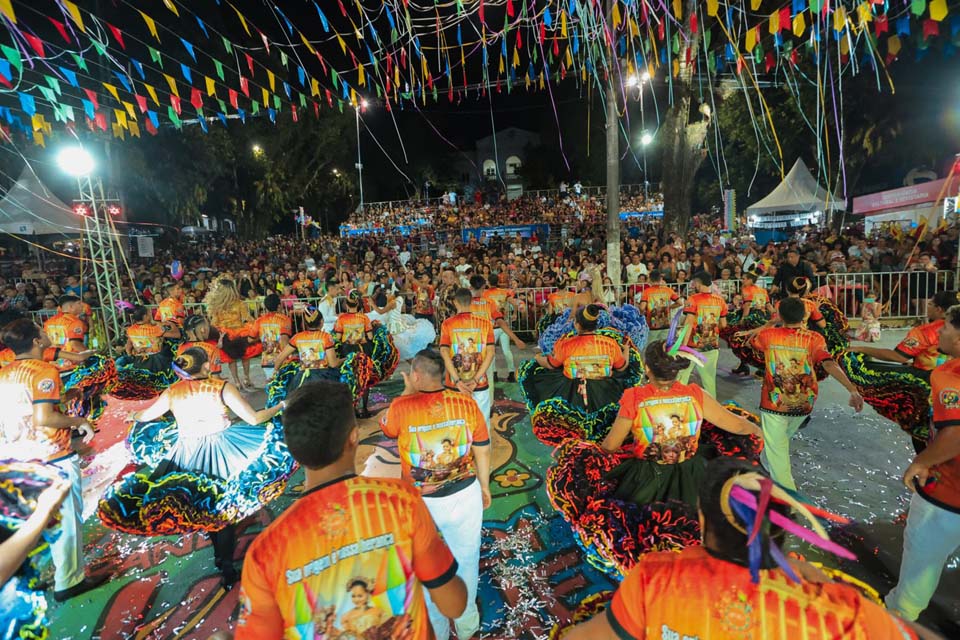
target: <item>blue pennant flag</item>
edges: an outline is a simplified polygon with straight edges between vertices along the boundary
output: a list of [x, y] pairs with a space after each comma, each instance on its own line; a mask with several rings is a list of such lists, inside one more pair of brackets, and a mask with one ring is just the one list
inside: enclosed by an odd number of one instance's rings
[[246, 114], [245, 110], [241, 109], [238, 108], [237, 113], [238, 111], [238, 116], [239, 116], [242, 123], [246, 123]]
[[13, 73], [11, 64], [5, 59], [0, 59], [0, 72], [8, 81], [12, 81], [13, 76], [12, 73]]
[[291, 97], [291, 88], [289, 84], [285, 81], [284, 80], [283, 85], [286, 94], [289, 100]]
[[138, 74], [141, 78], [141, 80], [145, 80], [145, 76], [143, 67], [141, 63], [137, 60], [133, 58], [130, 58], [131, 63]]
[[275, 109], [271, 108], [267, 108], [268, 114], [268, 116], [271, 122], [274, 123], [276, 122], [276, 113]]
[[126, 91], [132, 92], [132, 87], [126, 75], [117, 71], [113, 71], [114, 74], [122, 84]]
[[208, 40], [209, 38], [209, 34], [205, 25], [201, 18], [198, 16], [196, 16], [196, 19], [199, 26], [204, 35]]
[[[314, 2], [315, 7], [322, 24], [324, 31], [328, 33], [330, 31], [328, 22], [326, 17], [318, 4]], [[391, 28], [393, 28], [393, 21], [388, 8], [387, 12], [388, 18], [391, 24]]]
[[228, 123], [226, 115], [220, 112], [217, 112], [217, 116], [225, 128], [228, 126]]
[[544, 11], [543, 20], [546, 28], [552, 28], [552, 16], [548, 5]]
[[84, 108], [85, 116], [91, 120], [95, 119], [95, 111], [94, 104], [90, 101], [86, 99], [81, 99]]
[[[383, 6], [385, 10], [387, 19], [391, 30], [396, 29], [396, 24], [393, 16], [388, 5], [384, 2]], [[318, 9], [319, 12], [319, 6]]]
[[208, 133], [208, 127], [206, 119], [203, 115], [201, 110], [198, 116], [198, 122], [200, 126], [204, 133]]
[[298, 79], [301, 86], [304, 86], [306, 74], [304, 69], [301, 65], [298, 68]]
[[192, 85], [192, 75], [190, 70], [185, 64], [181, 63], [181, 70], [184, 77], [187, 80], [188, 84]]
[[180, 39], [184, 47], [195, 63], [197, 60], [196, 55], [192, 44], [181, 37]]
[[147, 114], [148, 118], [154, 127], [155, 128], [159, 129], [160, 124], [158, 114], [154, 111], [148, 109]]
[[36, 112], [36, 106], [34, 97], [32, 95], [21, 92], [18, 93], [22, 110], [28, 115], [32, 117]]
[[71, 70], [61, 66], [58, 66], [58, 69], [70, 85], [74, 87], [79, 87], [76, 73]]
[[910, 21], [909, 15], [905, 15], [896, 21], [896, 34], [899, 36], [909, 36], [911, 32]]

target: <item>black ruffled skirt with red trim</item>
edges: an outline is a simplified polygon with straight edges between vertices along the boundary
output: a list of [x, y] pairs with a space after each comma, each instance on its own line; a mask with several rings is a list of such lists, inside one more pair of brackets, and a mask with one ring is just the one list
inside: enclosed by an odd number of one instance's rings
[[[552, 504], [572, 526], [578, 544], [584, 549], [588, 563], [619, 579], [628, 571], [642, 554], [653, 551], [677, 549], [699, 543], [700, 533], [695, 504], [683, 500], [694, 488], [678, 491], [680, 473], [688, 483], [696, 480], [697, 470], [708, 460], [721, 456], [732, 456], [756, 462], [762, 449], [762, 439], [756, 436], [741, 436], [728, 433], [705, 421], [702, 426], [698, 454], [684, 464], [688, 468], [664, 476], [660, 485], [656, 484], [644, 491], [654, 496], [653, 501], [641, 505], [619, 497], [622, 482], [632, 482], [634, 487], [623, 487], [626, 494], [636, 489], [641, 478], [658, 482], [654, 473], [639, 468], [656, 463], [635, 459], [632, 444], [610, 455], [595, 443], [573, 440], [566, 440], [554, 453], [555, 463], [547, 472], [547, 491]], [[726, 407], [759, 425], [757, 417], [733, 404]]]

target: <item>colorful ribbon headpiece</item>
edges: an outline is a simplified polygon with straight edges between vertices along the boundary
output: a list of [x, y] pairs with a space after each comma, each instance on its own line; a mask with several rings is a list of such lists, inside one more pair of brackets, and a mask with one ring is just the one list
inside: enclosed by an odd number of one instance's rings
[[597, 321], [599, 318], [599, 311], [595, 314], [590, 312], [591, 307], [592, 305], [586, 305], [582, 311], [583, 318], [588, 321], [591, 322]]
[[[186, 370], [192, 368], [195, 364], [195, 358], [191, 355], [185, 353], [182, 355], [177, 357], [171, 366], [174, 372], [182, 379], [188, 380], [193, 378]], [[183, 362], [182, 366], [177, 364], [177, 361]]]
[[[732, 526], [747, 536], [749, 566], [752, 581], [758, 584], [763, 552], [761, 531], [768, 533], [770, 555], [791, 580], [801, 582], [781, 550], [769, 537], [771, 526], [777, 526], [811, 544], [844, 559], [856, 560], [856, 555], [832, 541], [818, 518], [844, 524], [850, 523], [848, 519], [801, 501], [792, 494], [766, 477], [755, 471], [734, 476], [727, 480], [721, 491], [720, 502], [721, 511]], [[771, 502], [788, 506], [804, 517], [810, 525], [809, 529], [799, 524], [777, 511], [770, 510]]]
[[812, 284], [810, 280], [804, 276], [799, 276], [790, 281], [790, 289], [794, 292], [804, 295], [810, 291]]
[[315, 322], [319, 315], [319, 308], [312, 306], [306, 306], [304, 310], [304, 317], [307, 323], [311, 324]]
[[680, 324], [683, 317], [683, 310], [678, 310], [673, 319], [664, 345], [664, 349], [667, 354], [672, 357], [681, 357], [689, 360], [697, 366], [704, 366], [708, 360], [699, 352], [685, 345], [685, 340], [689, 327], [685, 324], [681, 328]]

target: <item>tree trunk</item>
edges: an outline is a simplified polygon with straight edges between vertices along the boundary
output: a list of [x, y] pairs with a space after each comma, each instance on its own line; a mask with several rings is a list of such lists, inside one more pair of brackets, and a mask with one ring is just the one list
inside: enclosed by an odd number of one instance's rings
[[[679, 71], [672, 81], [673, 104], [667, 111], [663, 122], [657, 135], [661, 149], [661, 173], [663, 177], [663, 190], [664, 212], [663, 226], [664, 234], [675, 233], [683, 236], [687, 233], [692, 213], [692, 202], [695, 176], [705, 157], [704, 141], [706, 137], [708, 118], [700, 113], [699, 105], [695, 105], [694, 76], [700, 41], [700, 33], [690, 33], [688, 20], [684, 19], [680, 41], [688, 44], [675, 56], [679, 63]], [[691, 15], [697, 8], [696, 0], [686, 0], [684, 4], [685, 16]], [[668, 68], [666, 73], [672, 73], [674, 69]]]

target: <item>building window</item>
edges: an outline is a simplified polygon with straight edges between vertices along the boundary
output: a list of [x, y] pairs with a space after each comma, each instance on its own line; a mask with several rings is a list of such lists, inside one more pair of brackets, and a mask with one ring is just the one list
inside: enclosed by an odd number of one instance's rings
[[519, 174], [519, 171], [522, 165], [522, 162], [519, 157], [515, 156], [510, 156], [506, 161], [506, 172], [507, 176], [515, 176]]
[[484, 160], [482, 167], [484, 177], [489, 180], [497, 178], [497, 169], [495, 161], [491, 159], [486, 159], [488, 160]]

